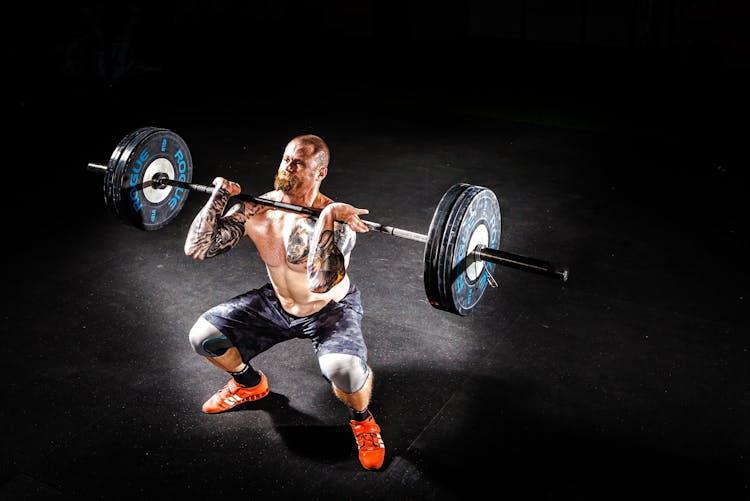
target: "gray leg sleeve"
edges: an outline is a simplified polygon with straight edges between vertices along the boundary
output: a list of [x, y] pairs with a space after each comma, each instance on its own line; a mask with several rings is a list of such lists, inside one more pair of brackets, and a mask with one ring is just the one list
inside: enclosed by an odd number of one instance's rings
[[200, 355], [210, 357], [222, 356], [233, 344], [215, 327], [201, 316], [190, 330], [189, 337], [190, 342], [194, 350]]
[[356, 356], [345, 354], [329, 353], [319, 357], [319, 366], [324, 377], [335, 385], [342, 392], [350, 394], [359, 391], [365, 384], [369, 375], [369, 369], [366, 363], [360, 358]]

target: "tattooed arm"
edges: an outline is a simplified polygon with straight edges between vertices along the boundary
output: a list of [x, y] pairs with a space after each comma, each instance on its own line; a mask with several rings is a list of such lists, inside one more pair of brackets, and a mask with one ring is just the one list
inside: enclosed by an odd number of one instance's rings
[[199, 260], [212, 257], [225, 252], [239, 243], [245, 232], [245, 220], [256, 212], [257, 206], [248, 203], [235, 205], [223, 216], [223, 211], [230, 197], [241, 192], [239, 185], [219, 177], [214, 180], [213, 184], [217, 187], [211, 195], [208, 201], [194, 219], [189, 230], [184, 247], [185, 254]]
[[[325, 207], [318, 218], [309, 246], [309, 253], [307, 257], [307, 267], [308, 287], [312, 292], [321, 293], [327, 292], [344, 278], [346, 271], [346, 261], [345, 257], [353, 248], [355, 241], [355, 231], [365, 232], [370, 229], [359, 219], [358, 215], [368, 213], [367, 209], [358, 209], [344, 203], [334, 203]], [[335, 221], [342, 221], [348, 224], [340, 224]]]

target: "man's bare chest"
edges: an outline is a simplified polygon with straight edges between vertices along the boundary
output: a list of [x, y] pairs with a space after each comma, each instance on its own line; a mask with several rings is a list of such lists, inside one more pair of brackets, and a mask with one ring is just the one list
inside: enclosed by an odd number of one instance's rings
[[284, 214], [268, 217], [251, 228], [250, 235], [265, 263], [270, 266], [280, 266], [285, 265], [295, 270], [305, 271], [309, 249], [310, 239], [314, 231], [315, 225], [314, 219], [301, 216]]

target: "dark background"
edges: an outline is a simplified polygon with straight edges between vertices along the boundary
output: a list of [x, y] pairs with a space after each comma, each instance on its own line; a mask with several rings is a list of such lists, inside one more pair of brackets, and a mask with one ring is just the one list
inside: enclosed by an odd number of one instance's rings
[[[2, 452], [0, 495], [3, 499], [112, 499], [169, 495], [199, 499], [463, 499], [477, 488], [493, 498], [576, 499], [748, 498], [748, 386], [746, 201], [749, 35], [746, 1], [516, 1], [501, 2], [225, 2], [75, 7], [20, 5], [3, 11], [4, 215]], [[100, 178], [84, 169], [88, 162], [105, 163], [120, 138], [141, 126], [170, 127], [191, 145], [195, 181], [207, 184], [217, 175], [238, 179], [249, 194], [267, 190], [286, 141], [302, 131], [320, 134], [332, 145], [333, 161], [324, 192], [369, 209], [373, 220], [425, 233], [438, 200], [453, 182], [468, 182], [493, 188], [503, 209], [503, 249], [570, 265], [569, 283], [498, 268], [500, 290], [489, 290], [469, 318], [434, 310], [424, 300], [420, 245], [382, 235], [362, 235], [349, 271], [363, 290], [370, 359], [377, 375], [373, 407], [388, 447], [386, 466], [376, 474], [359, 468], [343, 411], [323, 384], [307, 344], [294, 342], [259, 357], [257, 365], [270, 376], [272, 396], [239, 412], [207, 417], [198, 407], [225, 379], [191, 351], [185, 335], [203, 309], [266, 280], [255, 250], [245, 247], [211, 262], [195, 263], [181, 253], [185, 232], [203, 199], [192, 195], [177, 221], [157, 233], [139, 231], [114, 219], [103, 204]]]
[[[3, 51], [6, 116], [15, 151], [44, 150], [54, 155], [80, 152], [77, 141], [111, 143], [127, 129], [145, 121], [163, 117], [164, 112], [204, 114], [204, 120], [227, 119], [208, 115], [225, 107], [275, 110], [277, 115], [329, 99], [342, 109], [366, 106], [394, 96], [407, 102], [421, 102], [434, 111], [451, 106], [490, 110], [524, 121], [551, 121], [563, 114], [576, 125], [613, 128], [676, 141], [674, 154], [721, 164], [722, 172], [734, 177], [742, 161], [725, 161], [743, 155], [748, 55], [747, 6], [741, 1], [638, 1], [592, 2], [581, 0], [558, 2], [516, 0], [507, 2], [271, 2], [258, 6], [223, 1], [210, 6], [186, 3], [71, 8], [12, 6], [4, 15]], [[45, 130], [44, 134], [18, 133], [30, 129]], [[46, 166], [51, 175], [61, 170]]]

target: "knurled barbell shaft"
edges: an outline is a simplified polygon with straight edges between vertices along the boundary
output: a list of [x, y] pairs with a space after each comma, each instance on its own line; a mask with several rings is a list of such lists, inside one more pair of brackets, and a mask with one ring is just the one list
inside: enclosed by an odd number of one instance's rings
[[[568, 269], [558, 267], [549, 262], [479, 245], [473, 250], [473, 259], [494, 263], [536, 273], [559, 278], [566, 282], [568, 277]], [[321, 209], [314, 208], [281, 202], [241, 193], [232, 197], [236, 199], [317, 217], [321, 214]], [[427, 235], [410, 231], [365, 220], [361, 221], [371, 229], [394, 236], [425, 243], [429, 240]], [[170, 179], [166, 177], [156, 177], [150, 181], [145, 181], [143, 187], [147, 187], [147, 182], [151, 185], [168, 185], [212, 195], [215, 187]], [[105, 173], [109, 167], [105, 165], [94, 163], [88, 163], [88, 170], [101, 173]]]

